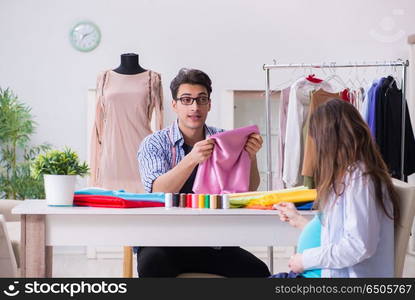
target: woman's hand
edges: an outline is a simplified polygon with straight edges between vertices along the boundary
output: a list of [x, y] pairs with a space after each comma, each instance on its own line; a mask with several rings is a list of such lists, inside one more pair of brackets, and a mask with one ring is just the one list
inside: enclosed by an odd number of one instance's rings
[[298, 254], [292, 255], [288, 263], [288, 266], [290, 270], [296, 273], [300, 273], [304, 272], [303, 260], [302, 255], [303, 254]]
[[273, 206], [278, 211], [280, 218], [281, 222], [287, 222], [292, 226], [301, 229], [308, 223], [308, 220], [304, 217], [298, 213], [298, 211], [293, 203], [289, 202], [282, 202]]

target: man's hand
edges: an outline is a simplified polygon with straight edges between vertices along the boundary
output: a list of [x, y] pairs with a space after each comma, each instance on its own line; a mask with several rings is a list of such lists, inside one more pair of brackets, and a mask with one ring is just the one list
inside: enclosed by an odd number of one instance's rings
[[263, 143], [263, 139], [262, 138], [259, 134], [255, 133], [250, 134], [244, 148], [248, 153], [251, 160], [252, 160], [256, 157], [256, 153], [261, 149]]
[[302, 273], [304, 270], [302, 254], [298, 254], [298, 253], [292, 256], [291, 257], [288, 263], [288, 266], [290, 270], [296, 273]]
[[198, 164], [202, 163], [208, 159], [212, 154], [215, 142], [213, 139], [207, 139], [198, 142], [194, 144], [193, 148], [189, 154], [188, 155], [191, 160], [196, 164]]

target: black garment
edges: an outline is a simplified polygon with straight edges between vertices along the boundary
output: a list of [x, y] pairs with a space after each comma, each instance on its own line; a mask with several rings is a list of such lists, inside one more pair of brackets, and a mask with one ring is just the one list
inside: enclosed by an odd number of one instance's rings
[[[197, 165], [183, 186], [180, 191], [180, 193], [194, 193], [193, 190], [193, 186], [196, 176], [198, 167]], [[183, 144], [183, 149], [186, 155], [191, 152], [191, 151], [193, 147], [186, 144]]]
[[175, 277], [183, 273], [190, 272], [215, 274], [227, 277], [269, 277], [270, 273], [265, 263], [249, 252], [239, 247], [221, 247], [221, 249], [216, 249], [209, 247], [142, 247], [137, 255], [137, 270], [140, 277]]
[[[383, 158], [387, 165], [391, 176], [401, 180], [401, 163], [402, 119], [402, 91], [397, 86], [393, 78], [389, 76], [382, 86], [379, 105], [376, 102], [376, 141]], [[405, 117], [404, 170], [405, 182], [408, 176], [415, 172], [415, 140], [407, 104], [405, 99], [406, 110]]]
[[394, 81], [394, 77], [389, 76], [383, 80], [382, 84], [377, 86], [376, 88], [375, 111], [375, 136], [376, 142], [381, 150], [385, 145], [387, 137], [386, 128], [386, 118], [387, 118], [385, 109], [386, 109], [387, 98], [386, 93], [391, 85]]

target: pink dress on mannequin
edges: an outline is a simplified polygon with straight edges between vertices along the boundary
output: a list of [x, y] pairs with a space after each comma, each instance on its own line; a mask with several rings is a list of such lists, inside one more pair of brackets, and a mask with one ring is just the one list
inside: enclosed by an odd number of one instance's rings
[[96, 115], [92, 132], [90, 165], [91, 173], [89, 185], [114, 190], [122, 189], [132, 193], [143, 193], [144, 189], [140, 180], [136, 155], [141, 141], [152, 132], [150, 125], [152, 114], [155, 109], [156, 116], [156, 127], [160, 130], [163, 126], [163, 100], [161, 79], [159, 74], [150, 70], [141, 73], [130, 75], [120, 74], [113, 71], [105, 71], [98, 76], [96, 94]]

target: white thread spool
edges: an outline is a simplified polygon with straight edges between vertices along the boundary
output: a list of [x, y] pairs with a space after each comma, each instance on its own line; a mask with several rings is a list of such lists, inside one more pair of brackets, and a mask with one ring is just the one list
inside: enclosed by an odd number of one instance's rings
[[173, 203], [172, 202], [172, 193], [165, 193], [165, 208], [171, 208]]
[[229, 195], [225, 194], [223, 194], [222, 197], [222, 209], [229, 209], [230, 205], [229, 204]]

